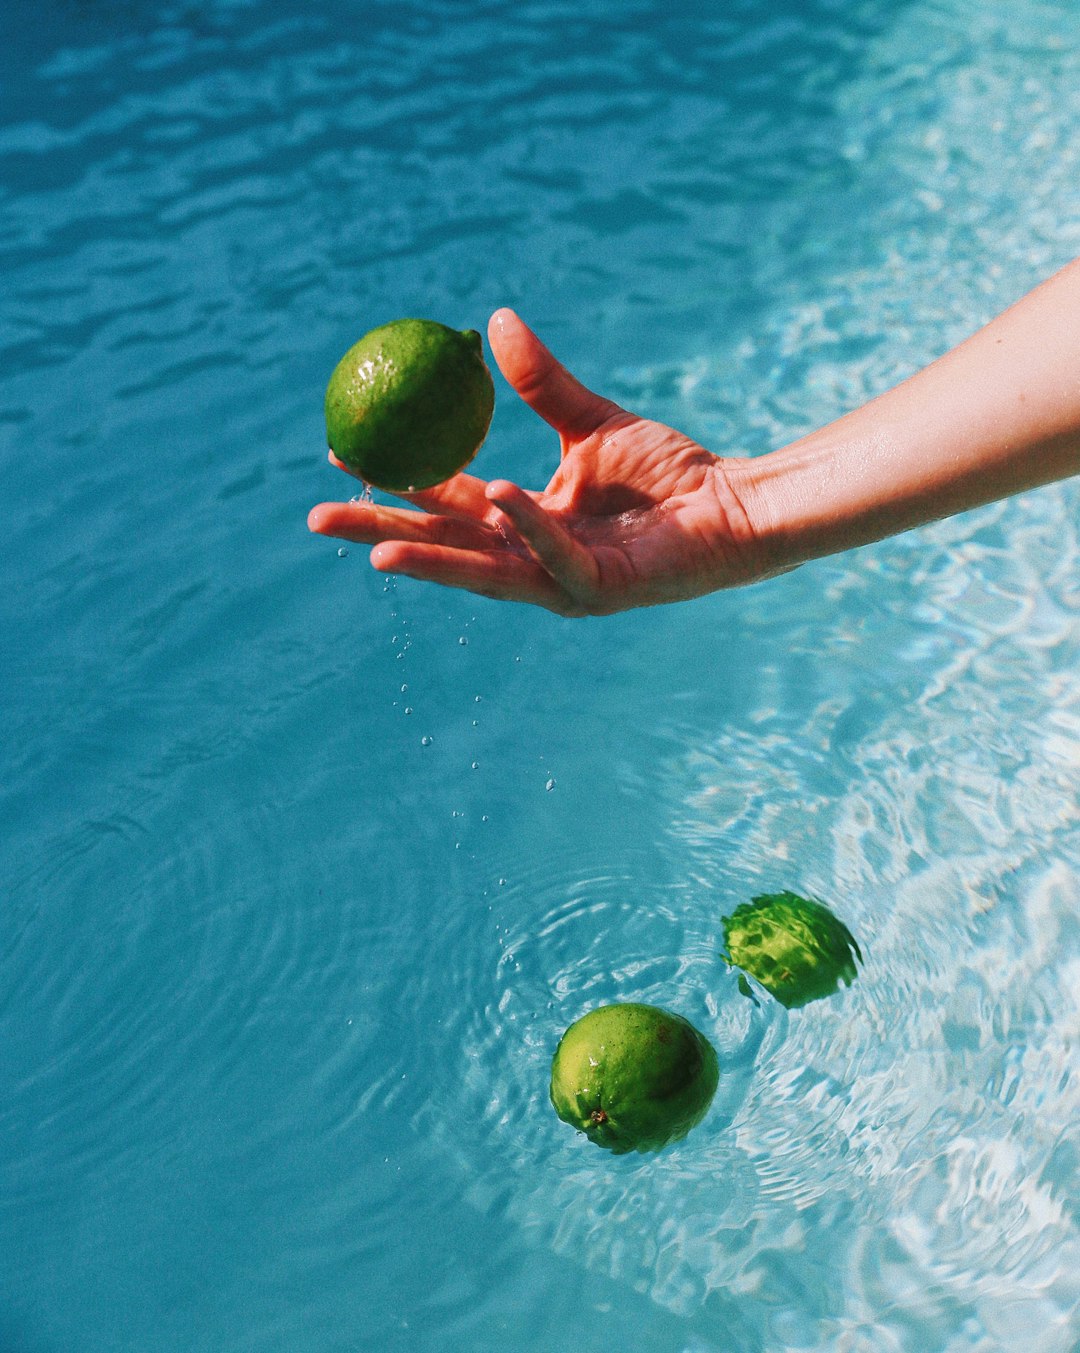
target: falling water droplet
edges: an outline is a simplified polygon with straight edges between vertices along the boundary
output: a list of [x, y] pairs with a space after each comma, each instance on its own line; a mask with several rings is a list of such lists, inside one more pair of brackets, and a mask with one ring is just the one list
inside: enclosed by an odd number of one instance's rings
[[471, 763], [471, 769], [478, 769], [479, 764], [476, 760]]
[[425, 746], [430, 746], [432, 742], [432, 738], [428, 735], [424, 735], [421, 739], [421, 745], [427, 747]]
[[339, 547], [337, 551], [337, 555], [339, 558], [343, 558], [347, 557], [349, 552], [346, 547]]
[[549, 778], [545, 785], [545, 789], [549, 792], [555, 788], [556, 782], [554, 778]]
[[467, 636], [461, 635], [458, 640], [458, 644], [461, 646], [468, 646], [469, 641]]
[[413, 712], [413, 707], [406, 706], [403, 712], [407, 715], [411, 715]]

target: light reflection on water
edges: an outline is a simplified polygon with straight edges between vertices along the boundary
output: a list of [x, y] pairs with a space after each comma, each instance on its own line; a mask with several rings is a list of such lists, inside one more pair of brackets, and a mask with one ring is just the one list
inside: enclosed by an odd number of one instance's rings
[[[801, 1349], [1072, 1353], [1080, 1304], [1077, 1190], [1078, 562], [1075, 485], [1058, 486], [726, 597], [582, 626], [383, 579], [302, 528], [310, 502], [356, 488], [325, 466], [321, 393], [339, 351], [376, 322], [415, 312], [464, 326], [509, 302], [603, 391], [724, 451], [762, 452], [870, 397], [971, 330], [1077, 250], [1077, 57], [1058, 6], [1018, 4], [732, 6], [700, 16], [646, 2], [593, 14], [559, 1], [456, 9], [436, 2], [300, 10], [281, 3], [134, 6], [116, 1], [2, 19], [3, 313], [0, 426], [9, 525], [0, 592], [8, 759], [0, 799], [6, 897], [0, 943], [0, 1034], [7, 1085], [0, 1114], [0, 1343], [20, 1353], [57, 1349], [547, 1349], [573, 1342], [701, 1353]], [[605, 1157], [558, 1121], [546, 1100], [549, 1061], [561, 1031], [593, 1004], [635, 998], [674, 1008], [707, 1032], [721, 1053], [722, 1081], [708, 1119], [660, 1159]], [[724, 914], [756, 894], [787, 889], [821, 897], [852, 927], [867, 960], [854, 986], [798, 1011], [746, 1001], [722, 958]], [[476, 469], [539, 482], [556, 450], [501, 384], [494, 427]]]

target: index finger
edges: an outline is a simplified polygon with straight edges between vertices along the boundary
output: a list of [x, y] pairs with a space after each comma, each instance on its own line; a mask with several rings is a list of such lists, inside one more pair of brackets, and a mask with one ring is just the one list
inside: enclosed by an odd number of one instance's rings
[[[487, 481], [464, 473], [460, 473], [437, 485], [411, 493], [405, 492], [385, 491], [426, 511], [473, 521], [490, 516], [490, 504], [486, 496]], [[327, 459], [337, 468], [366, 484], [361, 475], [342, 461], [330, 449]]]

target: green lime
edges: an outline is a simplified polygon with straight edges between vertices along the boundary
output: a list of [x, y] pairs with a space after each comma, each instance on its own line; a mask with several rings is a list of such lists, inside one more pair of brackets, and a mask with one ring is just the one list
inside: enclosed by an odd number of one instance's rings
[[656, 1151], [683, 1137], [705, 1116], [720, 1078], [716, 1053], [707, 1039], [684, 1018], [654, 1006], [634, 1002], [599, 1007], [579, 1019], [564, 1032], [553, 1057], [550, 1090], [551, 1101], [559, 1117], [587, 1135], [592, 1142], [617, 1154]]
[[325, 414], [330, 450], [370, 485], [397, 492], [424, 489], [448, 479], [471, 461], [486, 436], [494, 406], [494, 383], [482, 354], [481, 336], [474, 330], [458, 331], [433, 321], [403, 318], [370, 331], [344, 354], [330, 378], [325, 397]]
[[739, 906], [731, 916], [723, 918], [728, 961], [753, 977], [787, 1008], [796, 1008], [836, 992], [841, 982], [850, 986], [857, 974], [856, 962], [863, 959], [852, 933], [824, 904], [786, 891], [778, 894], [758, 896]]

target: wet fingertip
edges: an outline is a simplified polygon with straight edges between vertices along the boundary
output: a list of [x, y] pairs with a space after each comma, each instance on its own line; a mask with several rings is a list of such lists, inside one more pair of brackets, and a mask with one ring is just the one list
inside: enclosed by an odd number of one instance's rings
[[515, 312], [509, 307], [500, 307], [490, 316], [488, 327], [489, 336], [498, 336], [505, 332], [508, 327], [518, 322], [518, 318]]
[[326, 504], [319, 504], [310, 510], [307, 517], [307, 525], [310, 532], [324, 534], [326, 519], [330, 510]]
[[328, 452], [328, 461], [332, 466], [354, 478], [359, 478], [357, 472], [337, 457], [331, 448]]
[[409, 543], [401, 541], [384, 541], [374, 546], [370, 555], [370, 562], [377, 571], [388, 573], [401, 573], [409, 571], [412, 555], [412, 548]]

